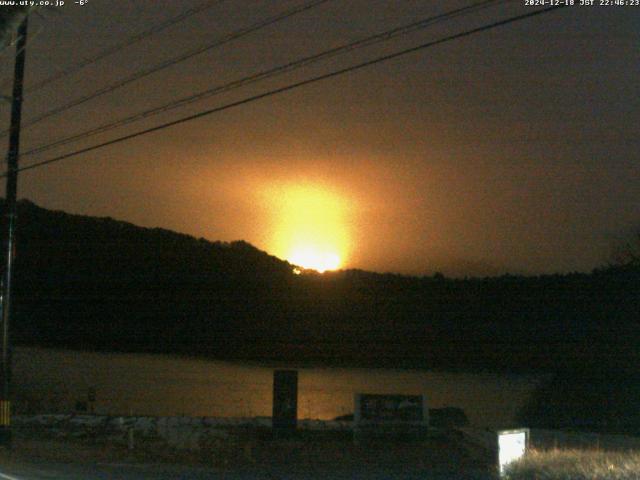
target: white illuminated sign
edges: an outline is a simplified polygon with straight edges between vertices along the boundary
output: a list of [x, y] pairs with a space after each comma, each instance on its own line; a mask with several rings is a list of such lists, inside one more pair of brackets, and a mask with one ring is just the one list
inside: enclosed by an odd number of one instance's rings
[[528, 429], [522, 429], [518, 430], [508, 430], [498, 432], [498, 455], [499, 471], [501, 476], [504, 475], [506, 466], [512, 462], [519, 459], [524, 456], [527, 448], [529, 431]]

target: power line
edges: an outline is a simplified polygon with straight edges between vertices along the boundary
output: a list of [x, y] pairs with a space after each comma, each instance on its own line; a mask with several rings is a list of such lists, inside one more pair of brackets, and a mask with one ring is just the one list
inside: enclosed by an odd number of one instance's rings
[[414, 32], [440, 22], [483, 9], [493, 5], [514, 0], [484, 0], [474, 4], [398, 27], [306, 57], [218, 86], [200, 92], [154, 108], [132, 115], [127, 116], [112, 122], [60, 139], [49, 144], [43, 145], [27, 151], [23, 155], [32, 155], [85, 138], [101, 133], [193, 103], [223, 93], [269, 78], [286, 73], [325, 59], [361, 48], [371, 46], [394, 38], [403, 35]]
[[[88, 147], [22, 167], [18, 171], [30, 170], [54, 163], [85, 153], [92, 151], [184, 123], [235, 107], [292, 90], [304, 86], [360, 69], [441, 44], [512, 23], [563, 8], [566, 6], [554, 6], [511, 17], [459, 33], [451, 35], [374, 59], [328, 73], [317, 76], [240, 100], [225, 105], [210, 109], [128, 135], [120, 137]], [[7, 176], [5, 172], [1, 177]]]
[[120, 43], [107, 48], [99, 52], [93, 56], [85, 59], [26, 88], [26, 93], [31, 93], [40, 89], [55, 81], [77, 72], [86, 67], [162, 31], [197, 14], [225, 1], [226, 0], [208, 0], [171, 18], [166, 21], [137, 34]]
[[[32, 85], [31, 87], [25, 88], [25, 93], [30, 93], [39, 90], [53, 82], [65, 77], [78, 71], [89, 65], [98, 61], [159, 32], [217, 4], [221, 3], [226, 0], [210, 0], [200, 5], [185, 11], [163, 23], [155, 26], [132, 37], [119, 44], [107, 48], [93, 56], [86, 59], [65, 69], [62, 69], [45, 79]], [[13, 79], [10, 77], [0, 85], [0, 89], [4, 89]], [[37, 13], [35, 9], [28, 14]], [[32, 44], [34, 36], [30, 41]], [[8, 132], [2, 132], [3, 135]]]
[[[319, 5], [326, 3], [331, 0], [314, 0], [305, 4], [287, 10], [279, 14], [260, 21], [248, 27], [236, 31], [217, 39], [213, 42], [197, 48], [179, 56], [163, 62], [148, 69], [137, 72], [115, 83], [105, 87], [58, 107], [48, 111], [24, 123], [22, 128], [27, 128], [36, 124], [46, 119], [105, 94], [112, 92], [127, 85], [128, 84], [187, 60], [212, 49], [218, 47], [256, 31], [311, 9]], [[9, 131], [5, 130], [0, 134], [5, 134]]]

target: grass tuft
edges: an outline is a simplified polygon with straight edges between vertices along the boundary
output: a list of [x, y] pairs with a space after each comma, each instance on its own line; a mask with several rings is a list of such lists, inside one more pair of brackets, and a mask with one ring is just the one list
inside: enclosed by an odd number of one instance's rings
[[635, 480], [640, 479], [640, 452], [609, 452], [593, 450], [558, 450], [540, 451], [532, 450], [522, 459], [508, 466], [505, 477], [510, 480]]

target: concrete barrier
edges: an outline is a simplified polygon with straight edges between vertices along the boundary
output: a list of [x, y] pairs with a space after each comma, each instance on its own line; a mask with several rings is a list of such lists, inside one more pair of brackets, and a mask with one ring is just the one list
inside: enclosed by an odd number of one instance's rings
[[[225, 440], [230, 441], [248, 429], [271, 429], [272, 423], [270, 417], [225, 418], [209, 417], [185, 417], [122, 416], [59, 414], [48, 414], [44, 415], [18, 415], [13, 417], [13, 424], [16, 429], [28, 434], [45, 435], [54, 438], [84, 438], [115, 437], [130, 441], [130, 434], [134, 440], [157, 440], [173, 448], [193, 450], [197, 450], [207, 445]], [[299, 430], [352, 430], [351, 422], [312, 420], [301, 420], [298, 424]]]

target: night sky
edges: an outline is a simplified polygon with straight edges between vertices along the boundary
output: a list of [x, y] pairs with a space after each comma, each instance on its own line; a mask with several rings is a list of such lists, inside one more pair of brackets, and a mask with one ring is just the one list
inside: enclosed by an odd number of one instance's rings
[[[331, 259], [339, 267], [417, 274], [478, 275], [588, 271], [606, 263], [614, 246], [640, 228], [639, 72], [640, 64], [640, 6], [573, 6], [443, 44], [33, 170], [20, 174], [19, 195], [47, 208], [88, 215], [107, 216], [149, 227], [162, 227], [213, 240], [245, 240], [270, 253], [292, 261], [315, 256]], [[342, 44], [472, 3], [468, 1], [332, 0], [64, 112], [23, 131], [22, 151]], [[25, 96], [24, 121], [225, 35], [306, 2], [227, 0], [77, 72]], [[69, 0], [66, 6], [31, 16], [26, 82], [28, 86], [195, 6], [203, 0], [90, 0], [82, 7]], [[374, 46], [343, 55], [34, 156], [20, 158], [25, 165], [461, 31], [536, 9], [518, 1], [507, 2]], [[0, 81], [8, 95], [13, 66], [12, 47], [0, 56]], [[3, 124], [8, 126], [10, 109], [6, 103], [1, 110]]]

